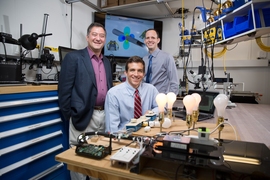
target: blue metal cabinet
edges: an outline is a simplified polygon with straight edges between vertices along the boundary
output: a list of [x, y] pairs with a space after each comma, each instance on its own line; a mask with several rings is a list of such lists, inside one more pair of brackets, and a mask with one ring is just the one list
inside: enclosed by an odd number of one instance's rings
[[33, 92], [26, 93], [4, 94], [0, 94], [0, 175], [0, 180], [11, 179], [69, 179], [69, 173], [64, 164], [55, 161], [55, 156], [68, 148], [68, 121], [62, 121], [58, 101], [58, 94], [56, 90], [55, 91]]

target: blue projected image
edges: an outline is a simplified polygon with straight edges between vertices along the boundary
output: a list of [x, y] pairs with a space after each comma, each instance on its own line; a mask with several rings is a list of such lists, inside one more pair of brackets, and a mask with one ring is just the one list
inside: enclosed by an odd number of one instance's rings
[[116, 57], [130, 57], [136, 55], [142, 57], [147, 55], [148, 50], [144, 43], [145, 31], [151, 28], [154, 28], [154, 21], [125, 17], [114, 15], [109, 15], [107, 14], [105, 18], [105, 27], [107, 32], [106, 45], [104, 49], [104, 56], [110, 56], [112, 55]]

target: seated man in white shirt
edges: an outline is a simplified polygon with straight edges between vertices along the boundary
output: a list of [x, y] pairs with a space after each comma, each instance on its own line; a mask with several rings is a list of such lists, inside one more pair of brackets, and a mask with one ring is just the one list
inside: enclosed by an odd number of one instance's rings
[[154, 113], [158, 114], [158, 106], [155, 99], [158, 93], [159, 93], [157, 89], [151, 84], [142, 82], [145, 75], [145, 64], [141, 57], [133, 56], [128, 59], [125, 66], [125, 73], [127, 80], [119, 85], [115, 86], [109, 90], [106, 96], [105, 105], [105, 127], [106, 127], [105, 131], [109, 133], [116, 133], [121, 130], [125, 129], [125, 125], [130, 122], [132, 118], [139, 118], [135, 116], [138, 114], [134, 112], [135, 102], [134, 97], [135, 99], [135, 91], [138, 90], [141, 101], [141, 115], [147, 114], [149, 111], [153, 111]]

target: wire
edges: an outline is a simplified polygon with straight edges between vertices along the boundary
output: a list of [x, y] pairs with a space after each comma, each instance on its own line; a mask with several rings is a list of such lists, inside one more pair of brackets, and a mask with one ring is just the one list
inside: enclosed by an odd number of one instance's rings
[[233, 48], [229, 49], [226, 47], [227, 50], [230, 51], [234, 49], [238, 46], [238, 43], [236, 43], [236, 44]]
[[70, 17], [71, 15], [70, 20], [70, 48], [72, 48], [72, 36], [73, 32], [72, 31], [73, 17], [73, 3], [71, 3], [71, 13]]
[[261, 37], [257, 37], [259, 38], [256, 38], [256, 42], [257, 44], [263, 51], [270, 52], [270, 46], [266, 46], [262, 41]]
[[235, 136], [235, 140], [237, 140], [237, 136], [235, 128], [228, 122], [225, 122], [221, 123], [217, 126], [216, 126], [215, 130], [214, 128], [210, 134], [213, 134], [221, 125], [228, 124], [231, 126], [234, 132]]
[[205, 49], [205, 53], [206, 53], [208, 57], [211, 57], [213, 53], [213, 57], [213, 58], [217, 58], [221, 57], [225, 54], [227, 50], [227, 46], [224, 46], [222, 50], [220, 52], [216, 52], [214, 53], [208, 51], [206, 47]]
[[4, 42], [5, 41], [5, 37], [3, 35], [2, 39], [3, 37], [3, 42], [2, 42], [4, 49], [5, 56], [5, 60], [7, 60], [7, 57], [6, 46]]
[[198, 132], [198, 129], [197, 131], [198, 128], [191, 128], [193, 129], [189, 129], [180, 131], [171, 131], [168, 133], [169, 135], [172, 134], [177, 134], [184, 135], [182, 134], [188, 131], [193, 131]]

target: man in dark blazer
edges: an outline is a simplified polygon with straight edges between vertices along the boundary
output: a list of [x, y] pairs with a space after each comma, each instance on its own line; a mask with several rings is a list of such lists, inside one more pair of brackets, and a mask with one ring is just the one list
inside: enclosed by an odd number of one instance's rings
[[[58, 86], [59, 100], [59, 105], [64, 119], [70, 121], [69, 130], [69, 140], [70, 144], [76, 144], [78, 135], [84, 132], [92, 132], [94, 131], [105, 132], [105, 120], [104, 103], [107, 92], [113, 85], [110, 61], [106, 57], [101, 54], [102, 49], [106, 41], [106, 31], [102, 24], [97, 23], [93, 23], [88, 27], [86, 39], [88, 43], [87, 47], [83, 49], [73, 51], [67, 54], [62, 62]], [[74, 177], [70, 176], [74, 179], [79, 179]]]

